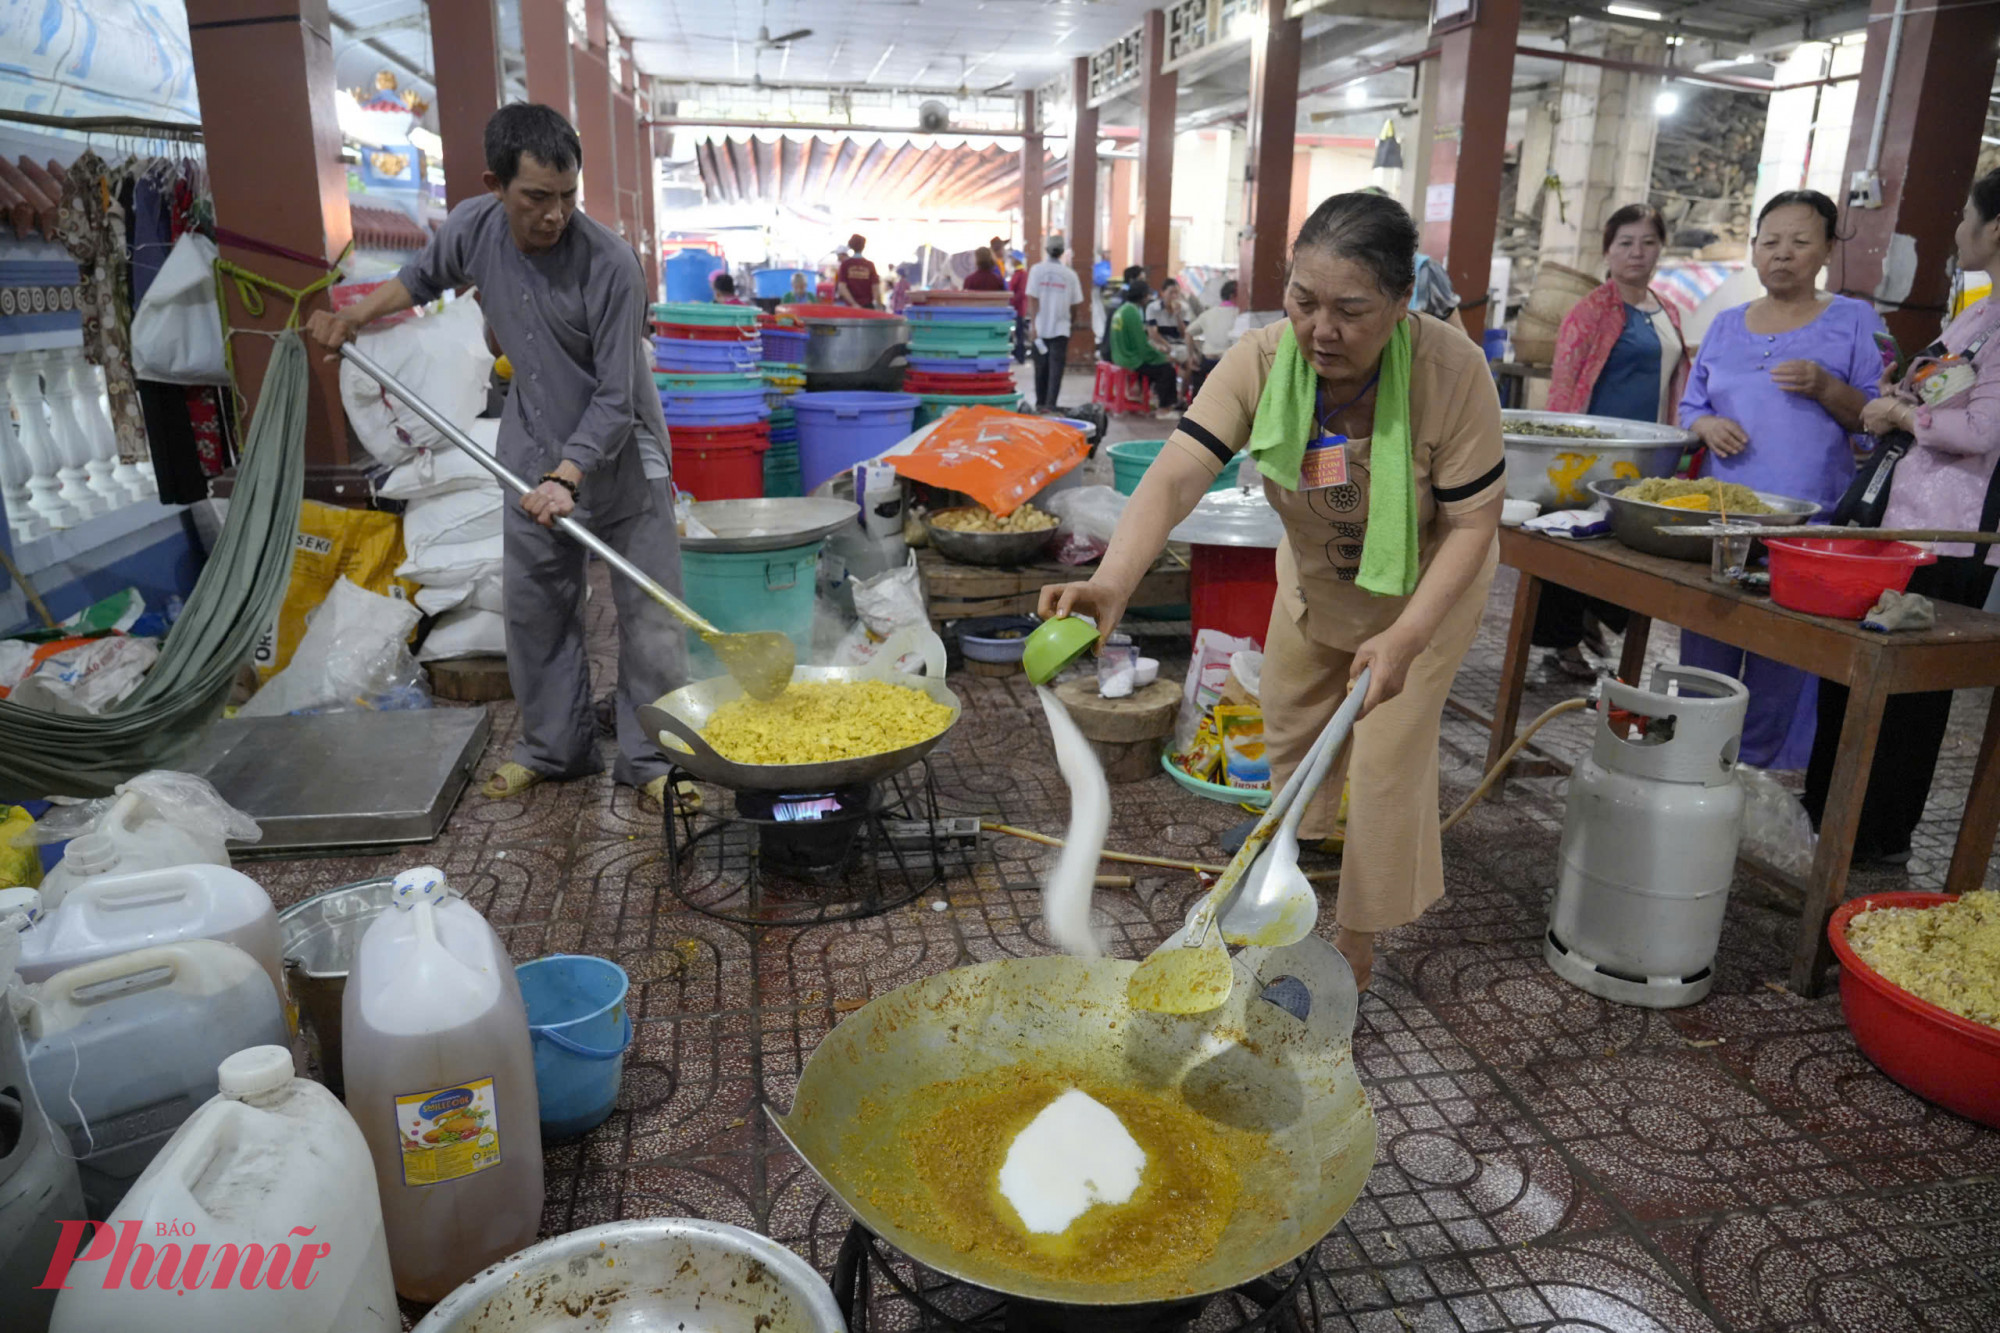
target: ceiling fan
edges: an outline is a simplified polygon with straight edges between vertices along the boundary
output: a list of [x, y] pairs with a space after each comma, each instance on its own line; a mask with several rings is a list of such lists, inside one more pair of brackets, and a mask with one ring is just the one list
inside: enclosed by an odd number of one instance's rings
[[760, 26], [757, 42], [759, 50], [783, 47], [795, 41], [810, 37], [815, 31], [811, 28], [802, 28], [773, 37], [770, 33], [768, 26]]

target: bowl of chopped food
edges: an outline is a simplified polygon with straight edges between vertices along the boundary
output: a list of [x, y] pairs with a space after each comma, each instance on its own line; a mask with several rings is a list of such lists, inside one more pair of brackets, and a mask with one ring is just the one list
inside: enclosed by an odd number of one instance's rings
[[797, 666], [786, 692], [767, 702], [747, 697], [734, 677], [718, 677], [683, 687], [638, 710], [640, 722], [656, 737], [672, 762], [695, 777], [735, 791], [813, 792], [872, 782], [904, 770], [935, 749], [959, 718], [962, 704], [941, 677], [905, 675], [883, 680], [873, 664], [859, 667]]
[[1963, 895], [1923, 892], [1892, 892], [1866, 895], [1843, 904], [1830, 918], [1828, 938], [1841, 966], [1840, 990], [1844, 1014], [1861, 1051], [1894, 1081], [1927, 1100], [1989, 1127], [2000, 1128], [2000, 891], [1986, 890]]
[[1710, 479], [1650, 478], [1638, 481], [1611, 480], [1590, 482], [1588, 493], [1609, 505], [1614, 536], [1624, 545], [1646, 554], [1701, 563], [1709, 562], [1713, 538], [1702, 535], [1682, 535], [1662, 528], [1701, 528], [1724, 519], [1773, 528], [1801, 525], [1820, 512], [1819, 504]]
[[972, 565], [1007, 567], [1034, 563], [1045, 554], [1057, 538], [1058, 518], [1028, 503], [1002, 517], [977, 504], [940, 510], [925, 516], [924, 523], [931, 545], [948, 559]]
[[1678, 427], [1595, 416], [1509, 409], [1502, 412], [1507, 498], [1535, 501], [1545, 512], [1589, 507], [1593, 500], [1587, 488], [1592, 481], [1636, 482], [1651, 477], [1667, 477], [1676, 470], [1684, 453], [1697, 442], [1696, 437]]

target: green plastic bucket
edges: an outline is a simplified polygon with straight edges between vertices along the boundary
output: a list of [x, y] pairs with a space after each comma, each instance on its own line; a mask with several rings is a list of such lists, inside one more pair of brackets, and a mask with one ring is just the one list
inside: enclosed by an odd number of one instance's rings
[[975, 405], [997, 407], [1010, 412], [1019, 412], [1022, 405], [1022, 395], [1016, 393], [992, 395], [925, 394], [917, 394], [920, 404], [914, 417], [913, 428], [919, 428], [942, 417], [949, 408], [964, 405]]
[[[1129, 496], [1135, 492], [1142, 477], [1165, 444], [1165, 440], [1133, 440], [1110, 445], [1107, 450], [1112, 464], [1114, 487], [1120, 493]], [[1207, 489], [1211, 492], [1221, 491], [1237, 484], [1241, 455], [1237, 454], [1227, 463], [1214, 483]]]
[[[779, 631], [792, 638], [800, 662], [810, 662], [818, 555], [824, 542], [816, 541], [806, 545], [761, 552], [710, 552], [683, 548], [682, 557], [685, 601], [724, 632]], [[686, 635], [690, 681], [700, 681], [727, 674], [710, 649], [693, 633]]]

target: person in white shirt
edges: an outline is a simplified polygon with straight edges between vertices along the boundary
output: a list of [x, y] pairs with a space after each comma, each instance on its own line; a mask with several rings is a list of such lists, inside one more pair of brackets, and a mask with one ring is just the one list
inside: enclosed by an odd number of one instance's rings
[[1082, 286], [1074, 270], [1060, 262], [1066, 247], [1061, 237], [1051, 237], [1046, 244], [1047, 258], [1029, 271], [1025, 292], [1028, 317], [1034, 341], [1036, 407], [1040, 411], [1057, 405], [1075, 309], [1084, 301]]
[[1235, 327], [1240, 313], [1236, 306], [1237, 282], [1231, 278], [1220, 286], [1218, 304], [1205, 310], [1187, 325], [1186, 336], [1195, 358], [1194, 385], [1196, 389], [1235, 341]]

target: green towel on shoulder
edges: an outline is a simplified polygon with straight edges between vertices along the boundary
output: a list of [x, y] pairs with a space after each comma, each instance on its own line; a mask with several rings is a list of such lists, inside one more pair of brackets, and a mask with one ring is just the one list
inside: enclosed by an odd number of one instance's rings
[[[1419, 574], [1418, 506], [1413, 473], [1410, 402], [1411, 338], [1409, 319], [1400, 319], [1382, 356], [1369, 461], [1371, 482], [1358, 585], [1373, 594], [1404, 597], [1414, 592]], [[1288, 324], [1282, 332], [1271, 371], [1262, 390], [1247, 450], [1264, 476], [1289, 490], [1297, 490], [1304, 453], [1318, 426], [1315, 420], [1317, 379]]]

